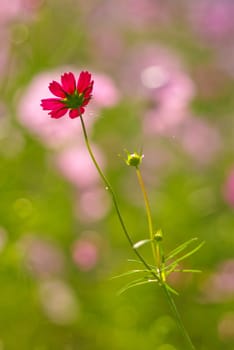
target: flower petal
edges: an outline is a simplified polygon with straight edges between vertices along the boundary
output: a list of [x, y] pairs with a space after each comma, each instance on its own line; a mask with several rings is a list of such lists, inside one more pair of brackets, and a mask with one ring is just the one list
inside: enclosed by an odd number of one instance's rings
[[82, 104], [83, 107], [85, 107], [89, 102], [92, 96], [90, 95], [91, 96], [85, 99], [84, 100]]
[[46, 99], [42, 99], [41, 101], [41, 105], [44, 110], [54, 110], [59, 109], [64, 107], [64, 103], [62, 102], [58, 99], [53, 98], [50, 98]]
[[75, 92], [76, 86], [75, 78], [73, 74], [74, 73], [68, 72], [70, 73], [64, 73], [61, 77], [61, 79], [62, 87], [65, 92], [69, 94], [73, 94]]
[[67, 108], [63, 108], [55, 110], [54, 110], [49, 113], [51, 116], [51, 118], [59, 119], [60, 118], [66, 114], [68, 110]]
[[86, 98], [90, 96], [91, 96], [91, 94], [93, 87], [93, 83], [92, 81], [91, 85], [86, 88], [84, 92], [84, 97]]
[[91, 74], [87, 71], [82, 71], [80, 74], [79, 79], [78, 77], [77, 89], [79, 93], [82, 93], [91, 83]]
[[80, 115], [84, 113], [85, 109], [84, 111], [84, 108], [80, 107], [81, 108], [75, 109], [70, 110], [69, 115], [70, 118], [73, 119], [80, 116]]
[[54, 95], [58, 97], [65, 98], [66, 96], [66, 94], [62, 88], [62, 87], [58, 82], [54, 81], [52, 81], [49, 85], [49, 89]]

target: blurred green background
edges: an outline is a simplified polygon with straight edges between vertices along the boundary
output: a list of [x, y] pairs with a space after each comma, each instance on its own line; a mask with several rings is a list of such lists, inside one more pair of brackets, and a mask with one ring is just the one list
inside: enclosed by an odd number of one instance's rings
[[[169, 1], [151, 0], [67, 0], [2, 0], [0, 8], [0, 75], [1, 81], [0, 120], [0, 183], [1, 189], [0, 220], [0, 350], [76, 350], [125, 350], [133, 349], [184, 350], [185, 345], [161, 289], [153, 284], [131, 289], [121, 296], [117, 296], [118, 290], [131, 279], [127, 277], [114, 280], [110, 278], [137, 266], [130, 261], [134, 256], [123, 234], [109, 197], [90, 162], [84, 146], [79, 119], [72, 120], [65, 116], [59, 120], [51, 120], [45, 111], [41, 110], [40, 99], [51, 96], [47, 85], [53, 80], [59, 81], [62, 73], [72, 71], [78, 76], [80, 70], [88, 70], [95, 76], [93, 99], [84, 116], [94, 150], [116, 192], [123, 215], [134, 242], [147, 238], [147, 221], [141, 194], [134, 171], [123, 162], [124, 149], [144, 152], [142, 171], [149, 193], [155, 229], [163, 229], [166, 253], [193, 236], [206, 242], [202, 249], [183, 263], [183, 267], [201, 269], [201, 274], [174, 274], [169, 282], [180, 294], [174, 299], [197, 350], [234, 350], [234, 234], [234, 165], [233, 98], [234, 76], [234, 3], [228, 0]], [[141, 251], [150, 262], [150, 251], [145, 247]]]

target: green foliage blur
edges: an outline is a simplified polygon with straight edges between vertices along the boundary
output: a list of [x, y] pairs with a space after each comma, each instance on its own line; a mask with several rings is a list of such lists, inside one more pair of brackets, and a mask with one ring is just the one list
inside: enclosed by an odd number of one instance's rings
[[[108, 75], [118, 90], [120, 99], [113, 105], [99, 106], [95, 113], [90, 138], [100, 149], [105, 160], [105, 173], [115, 189], [123, 216], [134, 242], [148, 238], [147, 220], [142, 197], [133, 168], [127, 166], [122, 157], [126, 148], [129, 152], [142, 152], [144, 156], [141, 167], [148, 191], [155, 229], [162, 229], [164, 237], [164, 250], [168, 252], [194, 236], [205, 243], [201, 250], [182, 263], [183, 267], [203, 270], [200, 274], [174, 274], [169, 282], [180, 294], [174, 299], [197, 350], [234, 350], [234, 268], [233, 251], [234, 243], [233, 186], [226, 190], [228, 176], [234, 164], [233, 155], [234, 67], [226, 50], [233, 45], [233, 39], [214, 40], [195, 30], [191, 23], [191, 15], [187, 13], [192, 1], [105, 1], [59, 0], [37, 1], [21, 1], [24, 11], [8, 12], [6, 0], [2, 8], [5, 17], [11, 12], [11, 17], [1, 23], [1, 51], [6, 50], [6, 57], [1, 69], [0, 132], [0, 184], [1, 188], [0, 223], [0, 350], [127, 350], [131, 349], [186, 350], [182, 337], [161, 289], [154, 284], [133, 288], [117, 297], [118, 290], [132, 279], [128, 277], [111, 279], [116, 275], [137, 267], [136, 263], [129, 261], [136, 258], [123, 234], [107, 192], [97, 206], [108, 206], [103, 216], [83, 217], [79, 204], [86, 189], [77, 189], [58, 169], [54, 161], [64, 147], [50, 148], [40, 135], [21, 122], [19, 106], [35, 78], [41, 74], [53, 72], [58, 81], [64, 72], [86, 70]], [[158, 110], [150, 95], [138, 96], [134, 76], [128, 75], [134, 51], [143, 54], [147, 45], [164, 48], [180, 59], [181, 71], [186, 72], [196, 91], [188, 104], [175, 113], [185, 113], [195, 120], [215, 129], [214, 142], [205, 131], [202, 142], [199, 134], [203, 129], [191, 129], [187, 141], [181, 144], [185, 125], [174, 126], [171, 133], [157, 132], [148, 135], [144, 128], [147, 111]], [[40, 111], [40, 98], [52, 97], [49, 90], [47, 96], [39, 96], [34, 112], [49, 120], [47, 112]], [[151, 253], [147, 246], [139, 248], [151, 264]], [[93, 207], [92, 196], [88, 200], [88, 209]], [[82, 138], [82, 133], [78, 133], [77, 138]], [[144, 10], [147, 15], [144, 23]]]

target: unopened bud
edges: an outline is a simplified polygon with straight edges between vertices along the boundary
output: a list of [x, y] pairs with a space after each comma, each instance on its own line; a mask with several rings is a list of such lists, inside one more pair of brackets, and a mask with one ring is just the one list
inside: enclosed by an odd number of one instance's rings
[[158, 242], [162, 241], [163, 237], [163, 235], [161, 229], [157, 231], [154, 236], [154, 239]]
[[130, 166], [134, 166], [134, 167], [138, 168], [141, 163], [144, 156], [145, 155], [141, 155], [135, 152], [131, 154], [127, 152], [127, 155], [126, 164]]

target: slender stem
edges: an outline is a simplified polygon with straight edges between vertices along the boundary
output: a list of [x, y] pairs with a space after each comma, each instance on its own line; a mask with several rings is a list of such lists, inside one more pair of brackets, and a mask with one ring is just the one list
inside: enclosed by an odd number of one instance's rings
[[105, 185], [107, 190], [109, 190], [110, 194], [111, 194], [114, 206], [119, 220], [122, 228], [127, 239], [132, 248], [137, 256], [144, 265], [151, 273], [156, 279], [159, 279], [157, 275], [148, 264], [142, 256], [137, 250], [138, 249], [134, 248], [134, 244], [129, 234], [125, 224], [119, 208], [115, 193], [110, 183], [106, 177], [103, 173], [98, 163], [97, 162], [95, 157], [90, 146], [88, 137], [84, 122], [84, 121], [81, 114], [80, 118], [85, 141], [89, 154], [97, 170]]
[[180, 328], [185, 340], [186, 340], [188, 347], [189, 350], [196, 350], [186, 329], [184, 325], [181, 317], [175, 303], [173, 298], [170, 292], [167, 288], [165, 284], [166, 283], [162, 284], [162, 287], [165, 293], [171, 308], [173, 312], [176, 319], [177, 323], [179, 327]]
[[139, 168], [136, 168], [136, 172], [139, 184], [141, 188], [145, 204], [146, 211], [147, 215], [149, 231], [151, 242], [152, 249], [154, 258], [157, 265], [158, 269], [160, 269], [160, 254], [159, 249], [156, 248], [154, 242], [154, 237], [153, 228], [151, 211], [148, 197], [144, 182], [140, 171]]
[[[139, 259], [144, 265], [147, 269], [158, 281], [162, 282], [161, 277], [161, 272], [160, 277], [156, 274], [154, 270], [148, 264], [142, 256], [136, 249], [125, 225], [123, 218], [119, 209], [118, 203], [113, 189], [111, 185], [98, 164], [90, 146], [84, 122], [82, 116], [80, 116], [82, 127], [86, 145], [91, 158], [96, 168], [106, 187], [109, 191], [112, 197], [113, 203], [119, 220], [122, 228], [127, 239], [133, 250]], [[166, 283], [161, 283], [173, 312], [176, 318], [178, 324], [187, 342], [190, 347], [190, 350], [195, 350], [190, 338], [183, 324], [182, 320], [172, 297], [165, 284]], [[149, 203], [143, 180], [139, 171], [137, 171], [145, 201], [146, 209], [148, 217], [149, 227], [151, 237], [153, 238], [153, 232], [151, 215]], [[159, 258], [161, 254], [159, 248]], [[161, 263], [159, 259], [159, 264]], [[159, 268], [160, 269], [160, 264]]]
[[190, 350], [195, 350], [195, 349], [183, 323], [183, 322], [177, 308], [173, 298], [172, 298], [171, 294], [168, 290], [165, 283], [165, 275], [163, 271], [162, 273], [161, 266], [161, 256], [163, 259], [162, 247], [160, 247], [160, 243], [158, 241], [156, 246], [155, 248], [154, 241], [152, 219], [152, 218], [149, 201], [147, 193], [142, 176], [140, 170], [136, 167], [136, 171], [139, 183], [143, 194], [146, 210], [148, 220], [148, 224], [149, 228], [150, 238], [152, 241], [152, 248], [153, 252], [158, 268], [160, 276], [161, 280], [162, 278], [161, 284], [162, 288], [163, 288], [169, 303], [174, 314], [176, 318], [177, 323], [188, 345]]

